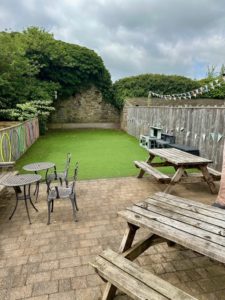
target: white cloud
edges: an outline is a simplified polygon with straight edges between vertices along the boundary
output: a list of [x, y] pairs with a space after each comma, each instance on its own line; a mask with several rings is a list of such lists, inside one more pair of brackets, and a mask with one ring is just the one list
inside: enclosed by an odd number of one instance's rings
[[41, 26], [54, 33], [55, 37], [71, 43], [76, 43], [95, 50], [102, 57], [114, 80], [122, 77], [144, 73], [154, 73], [177, 74], [195, 77], [205, 75], [208, 65], [214, 65], [221, 66], [224, 62], [225, 31], [224, 26], [225, 2], [221, 0], [214, 1], [208, 0], [169, 0], [165, 1], [161, 0], [68, 0], [61, 1], [57, 0], [19, 0], [0, 0], [0, 29], [10, 28], [19, 31], [28, 26]]

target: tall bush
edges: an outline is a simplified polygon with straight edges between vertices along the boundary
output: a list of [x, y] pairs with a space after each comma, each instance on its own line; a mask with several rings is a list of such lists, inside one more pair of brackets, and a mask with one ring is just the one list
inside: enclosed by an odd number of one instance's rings
[[173, 75], [149, 74], [144, 74], [137, 76], [129, 77], [121, 79], [115, 82], [114, 85], [115, 100], [117, 107], [122, 108], [124, 103], [125, 98], [130, 97], [147, 97], [150, 90], [157, 93], [170, 94], [181, 93], [189, 91], [194, 89], [200, 87], [200, 82], [181, 76]]
[[40, 28], [30, 27], [21, 33], [15, 32], [0, 32], [0, 108], [7, 109], [15, 108], [17, 104], [26, 103], [30, 101], [56, 101], [54, 96], [57, 91], [58, 98], [57, 101], [75, 94], [93, 85], [95, 85], [102, 93], [104, 101], [113, 102], [112, 84], [110, 75], [101, 58], [92, 50], [76, 45], [66, 43], [61, 41], [55, 40], [53, 35]]

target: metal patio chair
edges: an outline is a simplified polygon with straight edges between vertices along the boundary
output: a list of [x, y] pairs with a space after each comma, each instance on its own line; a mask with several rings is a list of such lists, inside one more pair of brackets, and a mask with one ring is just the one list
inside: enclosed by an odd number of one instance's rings
[[49, 191], [52, 180], [53, 181], [59, 180], [59, 181], [62, 187], [64, 181], [66, 185], [67, 188], [68, 186], [68, 175], [71, 159], [71, 154], [69, 153], [67, 153], [67, 155], [65, 167], [64, 171], [60, 172], [58, 172], [55, 166], [54, 173], [46, 174], [46, 177], [47, 191]]
[[54, 200], [57, 199], [64, 199], [69, 198], [71, 201], [73, 212], [74, 221], [76, 222], [77, 221], [76, 212], [77, 211], [79, 210], [77, 204], [76, 196], [75, 185], [77, 180], [78, 170], [78, 161], [75, 165], [73, 180], [70, 185], [69, 185], [66, 187], [61, 186], [57, 186], [50, 188], [49, 186], [49, 190], [47, 198], [48, 210], [48, 220], [47, 225], [51, 224], [50, 223], [50, 217], [52, 211], [53, 213], [54, 204]]

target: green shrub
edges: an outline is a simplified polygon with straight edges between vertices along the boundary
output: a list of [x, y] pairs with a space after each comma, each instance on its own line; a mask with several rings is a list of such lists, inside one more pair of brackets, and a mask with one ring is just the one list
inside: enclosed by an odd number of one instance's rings
[[113, 102], [112, 84], [110, 75], [101, 58], [92, 50], [76, 45], [70, 44], [60, 41], [54, 39], [53, 35], [42, 29], [31, 27], [21, 33], [13, 32], [0, 32], [0, 108], [15, 108], [16, 104], [39, 100], [44, 101], [54, 101], [55, 90], [57, 92], [59, 101], [86, 89], [94, 84], [102, 93], [104, 101]]
[[[221, 99], [225, 99], [225, 84], [222, 80], [221, 86], [219, 88], [218, 86], [213, 89], [210, 89], [210, 91], [201, 95], [201, 98], [206, 98]], [[206, 79], [199, 80], [200, 85], [202, 86], [207, 85], [211, 82], [212, 82], [217, 78], [204, 78]], [[220, 81], [221, 83], [221, 80]]]
[[16, 108], [12, 109], [4, 109], [0, 110], [0, 117], [5, 120], [15, 120], [24, 121], [38, 116], [40, 129], [40, 134], [45, 134], [47, 127], [46, 128], [48, 118], [51, 112], [55, 110], [52, 106], [52, 101], [42, 101], [38, 100], [40, 101], [32, 101], [24, 103], [18, 104], [16, 104]]
[[150, 74], [144, 74], [142, 75], [124, 78], [119, 80], [114, 83], [115, 102], [118, 108], [122, 108], [124, 103], [125, 98], [130, 97], [147, 97], [150, 90], [157, 93], [170, 94], [181, 93], [189, 91], [201, 87], [199, 82], [182, 76], [172, 75]]

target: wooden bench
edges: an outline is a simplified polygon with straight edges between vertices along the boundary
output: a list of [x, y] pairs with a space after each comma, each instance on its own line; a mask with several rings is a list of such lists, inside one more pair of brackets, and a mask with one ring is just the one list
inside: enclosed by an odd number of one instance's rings
[[[122, 254], [118, 254], [111, 250], [107, 248], [103, 253], [96, 257], [94, 261], [90, 264], [94, 267], [96, 271], [101, 277], [109, 282], [133, 299], [138, 300], [150, 300], [154, 300], [159, 299], [164, 300], [168, 299], [185, 300], [192, 300], [197, 299], [192, 296], [188, 294], [183, 291], [151, 273], [125, 258], [124, 258]], [[110, 296], [104, 297], [104, 294], [102, 299], [107, 300], [114, 299]]]
[[168, 176], [162, 173], [157, 169], [149, 165], [147, 162], [143, 161], [134, 161], [134, 163], [136, 167], [141, 169], [150, 175], [151, 175], [159, 181], [162, 182], [170, 182], [171, 180], [172, 179]]
[[[13, 170], [15, 163], [16, 162], [0, 162], [0, 180], [6, 179], [8, 177], [14, 175], [15, 175], [19, 172]], [[0, 192], [2, 192], [5, 188], [5, 186], [4, 185], [0, 185]]]
[[214, 181], [219, 181], [221, 178], [221, 172], [218, 171], [214, 169], [207, 167], [208, 171], [212, 177], [213, 177]]

